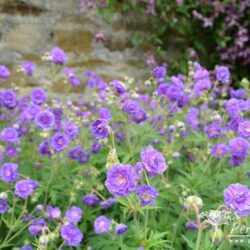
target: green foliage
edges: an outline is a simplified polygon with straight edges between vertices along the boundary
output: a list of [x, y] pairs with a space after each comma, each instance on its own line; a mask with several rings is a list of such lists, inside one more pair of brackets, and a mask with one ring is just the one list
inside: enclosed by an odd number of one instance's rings
[[[156, 16], [152, 15], [147, 16], [149, 23], [145, 29], [133, 32], [131, 40], [132, 44], [136, 46], [141, 46], [151, 50], [157, 52], [157, 57], [160, 62], [167, 61], [169, 65], [169, 69], [173, 74], [187, 67], [187, 62], [191, 59], [200, 61], [205, 66], [210, 68], [218, 64], [228, 64], [232, 66], [233, 70], [233, 78], [240, 79], [244, 76], [249, 75], [248, 67], [250, 62], [246, 63], [243, 54], [248, 55], [247, 48], [249, 48], [249, 41], [247, 41], [239, 48], [235, 45], [242, 40], [238, 36], [238, 32], [245, 28], [249, 31], [250, 20], [248, 19], [250, 12], [249, 7], [243, 7], [235, 0], [229, 1], [225, 0], [216, 2], [192, 0], [184, 1], [179, 4], [173, 0], [157, 0], [155, 8]], [[144, 16], [147, 9], [147, 1], [132, 0], [126, 1], [108, 0], [108, 8], [98, 8], [98, 11], [105, 20], [111, 20], [113, 12], [120, 11], [124, 13], [124, 18], [126, 21], [126, 15], [131, 18], [135, 18], [138, 20]], [[230, 50], [233, 46], [236, 56], [231, 53], [232, 59], [224, 59], [223, 54], [227, 54], [230, 58]], [[232, 27], [228, 25], [229, 21], [236, 18], [236, 25]], [[203, 17], [199, 18], [194, 17], [193, 11], [197, 11]], [[195, 58], [191, 56], [189, 48], [193, 49], [197, 55]], [[205, 23], [206, 21], [213, 23], [210, 25]], [[172, 56], [172, 50], [174, 50], [174, 54]], [[243, 9], [240, 13], [240, 8]]]

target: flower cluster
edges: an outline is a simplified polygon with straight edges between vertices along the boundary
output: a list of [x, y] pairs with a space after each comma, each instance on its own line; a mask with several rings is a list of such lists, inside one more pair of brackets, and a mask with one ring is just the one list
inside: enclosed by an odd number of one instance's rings
[[[250, 175], [246, 169], [249, 162], [250, 132], [249, 110], [250, 112], [249, 90], [241, 88], [236, 90], [230, 85], [231, 77], [228, 67], [216, 65], [214, 74], [198, 63], [190, 63], [188, 75], [168, 75], [167, 65], [157, 66], [152, 70], [152, 76], [142, 88], [135, 86], [132, 79], [114, 80], [109, 83], [93, 72], [86, 72], [89, 99], [67, 100], [53, 99], [50, 92], [41, 87], [33, 88], [28, 94], [21, 96], [17, 88], [0, 91], [0, 163], [0, 217], [4, 229], [0, 238], [0, 249], [8, 247], [20, 247], [15, 244], [24, 244], [20, 249], [32, 249], [32, 244], [41, 249], [48, 249], [72, 247], [100, 249], [165, 249], [169, 242], [166, 238], [166, 233], [180, 241], [179, 246], [185, 246], [186, 235], [197, 232], [206, 233], [209, 222], [213, 222], [211, 231], [214, 239], [221, 238], [224, 232], [214, 225], [219, 221], [214, 212], [206, 222], [202, 221], [201, 208], [212, 207], [216, 203], [221, 205], [224, 190], [224, 207], [226, 212], [237, 214], [237, 220], [244, 220], [250, 213], [250, 188], [240, 183], [246, 183]], [[69, 78], [67, 84], [72, 88], [82, 83], [67, 66], [67, 56], [63, 50], [56, 47], [49, 54], [47, 64], [61, 75]], [[32, 77], [35, 69], [33, 64], [24, 63], [26, 77]], [[173, 225], [179, 216], [178, 226], [173, 231]]]

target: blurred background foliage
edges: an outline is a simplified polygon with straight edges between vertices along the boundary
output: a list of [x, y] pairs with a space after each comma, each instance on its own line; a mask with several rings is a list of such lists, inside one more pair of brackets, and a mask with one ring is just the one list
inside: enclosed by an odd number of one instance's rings
[[[229, 66], [232, 70], [234, 79], [239, 79], [243, 77], [249, 76], [250, 56], [249, 36], [250, 12], [250, 0], [223, 0], [221, 1], [207, 0], [125, 0], [89, 1], [83, 0], [87, 7], [91, 6], [90, 2], [94, 3], [94, 7], [107, 22], [110, 21], [114, 12], [119, 11], [125, 14], [133, 14], [135, 19], [145, 15], [149, 21], [147, 29], [151, 32], [139, 31], [134, 32], [132, 36], [131, 43], [136, 46], [141, 46], [147, 51], [152, 51], [158, 62], [167, 62], [171, 70], [175, 73], [181, 68], [182, 72], [186, 72], [188, 59], [199, 60], [201, 64], [211, 69], [218, 64], [223, 64]], [[173, 59], [168, 56], [174, 52]]]

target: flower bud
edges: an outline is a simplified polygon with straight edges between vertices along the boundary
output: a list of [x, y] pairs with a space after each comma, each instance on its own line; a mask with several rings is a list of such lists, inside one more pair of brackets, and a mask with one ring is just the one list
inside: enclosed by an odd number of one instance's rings
[[208, 234], [209, 235], [209, 239], [213, 241], [214, 242], [218, 242], [222, 240], [223, 238], [223, 231], [221, 229], [217, 228], [214, 230], [210, 230]]
[[178, 152], [174, 152], [173, 155], [174, 158], [179, 158], [180, 157], [180, 153]]
[[54, 241], [58, 236], [58, 234], [57, 234], [53, 232], [53, 233], [48, 234], [48, 237], [50, 241]]
[[43, 245], [47, 245], [49, 242], [49, 237], [46, 235], [41, 235], [39, 238], [39, 243]]
[[7, 199], [8, 195], [7, 192], [1, 192], [0, 195], [0, 199]]
[[189, 221], [185, 224], [185, 228], [189, 231], [196, 231], [198, 228], [197, 223], [194, 221]]
[[184, 207], [188, 209], [193, 208], [191, 207], [195, 206], [199, 208], [201, 208], [203, 205], [202, 199], [197, 196], [193, 195], [194, 196], [189, 196], [185, 199], [184, 203]]
[[185, 124], [182, 122], [181, 121], [177, 121], [176, 125], [178, 128], [182, 128], [185, 127]]
[[119, 163], [119, 161], [116, 153], [116, 149], [111, 148], [108, 154], [106, 162], [106, 168], [109, 168], [114, 165], [118, 163]]

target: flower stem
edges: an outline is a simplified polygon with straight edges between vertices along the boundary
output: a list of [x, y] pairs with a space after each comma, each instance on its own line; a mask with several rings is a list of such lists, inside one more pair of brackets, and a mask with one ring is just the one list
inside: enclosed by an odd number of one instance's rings
[[149, 210], [146, 210], [145, 217], [144, 232], [144, 238], [146, 241], [147, 237], [147, 230], [148, 220]]
[[200, 249], [200, 245], [202, 233], [203, 229], [201, 228], [199, 228], [198, 233], [198, 237], [197, 238], [195, 250], [199, 250]]

